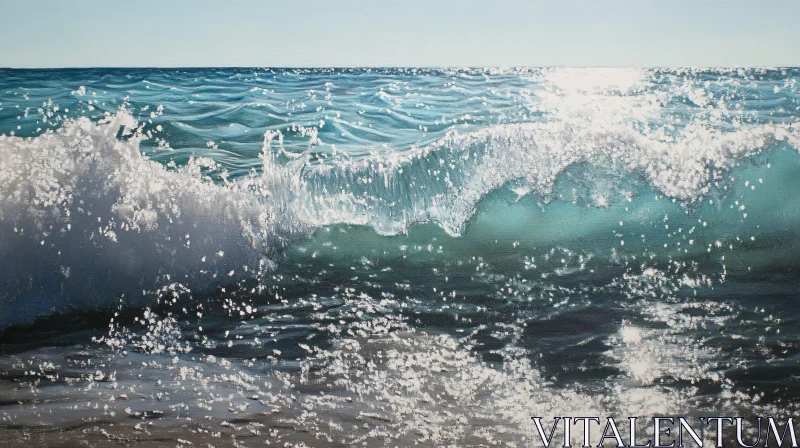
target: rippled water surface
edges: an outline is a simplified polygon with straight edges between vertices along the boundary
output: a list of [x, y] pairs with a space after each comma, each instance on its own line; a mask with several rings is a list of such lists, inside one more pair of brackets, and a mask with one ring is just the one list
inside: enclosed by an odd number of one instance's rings
[[799, 402], [800, 194], [800, 73], [793, 69], [682, 70], [678, 69], [189, 69], [0, 70], [0, 436], [13, 446], [199, 445], [234, 446], [531, 446], [539, 440], [530, 416], [793, 415]]

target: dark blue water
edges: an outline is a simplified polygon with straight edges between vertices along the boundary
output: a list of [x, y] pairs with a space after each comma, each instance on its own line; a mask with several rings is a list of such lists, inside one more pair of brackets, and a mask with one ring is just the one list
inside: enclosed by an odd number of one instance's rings
[[791, 415], [798, 403], [800, 263], [800, 92], [795, 69], [669, 70], [629, 69], [351, 69], [347, 70], [237, 69], [90, 69], [86, 70], [0, 70], [0, 429], [17, 443], [51, 444], [58, 437], [103, 444], [117, 436], [130, 443], [180, 440], [223, 444], [246, 437], [249, 443], [328, 445], [526, 446], [537, 438], [531, 415]]

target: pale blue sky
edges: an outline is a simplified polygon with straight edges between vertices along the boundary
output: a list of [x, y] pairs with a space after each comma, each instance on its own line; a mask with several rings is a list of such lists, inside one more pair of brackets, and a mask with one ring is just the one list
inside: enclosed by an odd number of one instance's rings
[[22, 67], [151, 66], [511, 66], [589, 65], [620, 66], [677, 65], [687, 66], [800, 65], [800, 0], [491, 0], [429, 1], [359, 0], [318, 1], [250, 0], [102, 0], [0, 0], [0, 42], [0, 66]]

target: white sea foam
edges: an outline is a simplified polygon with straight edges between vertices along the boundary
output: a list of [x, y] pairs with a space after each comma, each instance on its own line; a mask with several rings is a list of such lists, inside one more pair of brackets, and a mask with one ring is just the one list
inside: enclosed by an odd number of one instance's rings
[[0, 136], [0, 255], [2, 295], [0, 325], [29, 319], [38, 314], [73, 306], [108, 305], [122, 294], [135, 303], [153, 299], [143, 292], [171, 279], [187, 282], [194, 287], [216, 283], [233, 282], [244, 276], [257, 277], [273, 264], [269, 258], [284, 239], [304, 230], [286, 206], [296, 175], [273, 164], [266, 143], [263, 174], [222, 185], [210, 181], [202, 172], [216, 165], [207, 158], [192, 159], [183, 167], [165, 166], [143, 157], [138, 149], [142, 136], [134, 131], [138, 125], [127, 111], [121, 110], [96, 124], [85, 118], [66, 122], [59, 130], [30, 139]]
[[[233, 319], [222, 322], [211, 319], [192, 325], [185, 309], [141, 309], [132, 323], [113, 319], [96, 347], [43, 348], [0, 358], [8, 379], [0, 392], [12, 404], [0, 411], [0, 422], [18, 427], [19, 444], [68, 438], [86, 443], [167, 441], [199, 445], [231, 438], [278, 444], [509, 446], [539, 443], [530, 416], [697, 414], [791, 414], [791, 407], [756, 404], [763, 394], [725, 371], [729, 359], [749, 368], [749, 359], [779, 360], [777, 353], [748, 358], [704, 340], [729, 322], [737, 323], [735, 338], [743, 331], [735, 302], [685, 298], [680, 291], [711, 287], [711, 277], [693, 272], [680, 260], [669, 269], [616, 252], [610, 257], [554, 248], [540, 260], [524, 256], [525, 271], [558, 281], [594, 271], [589, 259], [627, 272], [598, 290], [582, 283], [577, 290], [546, 285], [550, 304], [506, 263], [496, 269], [479, 255], [469, 287], [496, 286], [498, 297], [519, 302], [513, 319], [506, 319], [501, 300], [475, 322], [456, 294], [403, 284], [395, 301], [390, 285], [366, 272], [386, 265], [401, 278], [424, 271], [382, 258], [357, 257], [340, 260], [358, 276], [318, 275], [303, 285], [320, 285], [318, 293], [292, 292], [297, 308], [244, 302], [237, 291], [218, 294]], [[687, 124], [664, 126], [666, 97], [648, 93], [640, 70], [552, 70], [542, 72], [543, 89], [530, 98], [549, 118], [544, 122], [491, 126], [475, 132], [453, 133], [423, 149], [303, 169], [304, 156], [279, 166], [271, 154], [282, 156], [280, 132], [268, 132], [264, 137], [262, 173], [233, 182], [213, 183], [204, 173], [217, 167], [212, 159], [195, 158], [182, 167], [159, 164], [140, 156], [136, 121], [124, 110], [96, 124], [85, 118], [66, 122], [58, 132], [32, 139], [0, 138], [0, 309], [0, 324], [63, 307], [109, 305], [122, 293], [134, 303], [192, 295], [193, 290], [261, 277], [284, 240], [319, 224], [349, 222], [371, 225], [382, 233], [400, 233], [415, 221], [434, 221], [456, 235], [487, 193], [515, 180], [514, 191], [548, 198], [559, 176], [575, 164], [616, 169], [625, 176], [644, 180], [667, 196], [692, 204], [726, 181], [727, 169], [781, 141], [797, 147], [799, 130], [793, 125], [749, 124], [719, 110], [704, 89], [675, 86], [688, 100], [706, 110]], [[604, 305], [605, 293], [634, 320], [596, 332], [573, 346], [580, 360], [537, 361], [526, 332], [535, 325], [554, 331], [548, 320], [577, 311], [576, 330], [581, 330], [582, 306]], [[442, 299], [440, 311], [453, 310], [467, 328], [448, 335], [414, 322], [421, 305], [428, 314]], [[330, 338], [304, 332], [295, 310], [313, 310], [311, 329], [329, 332]], [[432, 260], [446, 276], [461, 259]], [[554, 339], [530, 334], [544, 355]], [[503, 347], [484, 344], [487, 328]], [[604, 207], [610, 199], [599, 194], [590, 201]], [[327, 289], [343, 292], [342, 297], [322, 297]], [[313, 145], [317, 138], [313, 129], [302, 129]], [[280, 356], [299, 347], [301, 355]]]
[[[233, 182], [215, 183], [203, 174], [218, 167], [210, 158], [192, 158], [185, 166], [161, 165], [139, 154], [140, 126], [124, 108], [96, 124], [85, 118], [68, 121], [58, 130], [30, 139], [0, 136], [0, 260], [6, 268], [0, 276], [5, 314], [24, 321], [38, 314], [71, 306], [106, 304], [123, 294], [130, 300], [139, 301], [145, 291], [177, 279], [195, 288], [258, 276], [273, 263], [269, 258], [285, 239], [314, 226], [338, 223], [368, 224], [381, 234], [400, 234], [415, 222], [435, 222], [452, 235], [460, 234], [485, 194], [513, 182], [515, 191], [548, 199], [560, 174], [573, 165], [599, 166], [645, 180], [666, 196], [692, 204], [726, 183], [726, 171], [741, 161], [779, 143], [800, 147], [800, 128], [795, 124], [750, 124], [718, 103], [700, 100], [712, 95], [704, 90], [677, 83], [669, 93], [648, 91], [647, 72], [636, 70], [594, 70], [554, 69], [537, 72], [543, 88], [530, 95], [531, 107], [543, 112], [546, 119], [530, 123], [495, 125], [467, 133], [452, 132], [428, 146], [392, 153], [303, 167], [304, 155], [281, 165], [274, 161], [274, 154], [284, 154], [280, 132], [267, 132], [264, 139], [262, 172]], [[666, 108], [670, 95], [686, 95], [704, 108], [686, 123], [674, 120]], [[320, 142], [313, 127], [298, 130], [313, 145]], [[597, 194], [589, 201], [598, 206], [608, 206], [610, 198]], [[12, 318], [3, 317], [0, 326]]]
[[[317, 167], [305, 176], [304, 196], [294, 207], [306, 221], [317, 224], [343, 222], [372, 225], [380, 234], [402, 233], [414, 222], [436, 222], [451, 234], [458, 235], [480, 201], [487, 193], [515, 180], [516, 190], [535, 194], [545, 198], [552, 192], [556, 177], [572, 164], [598, 165], [644, 179], [667, 196], [690, 204], [701, 200], [713, 189], [726, 184], [725, 172], [743, 160], [781, 142], [800, 148], [800, 127], [795, 124], [749, 124], [719, 105], [703, 110], [686, 124], [675, 118], [662, 106], [670, 100], [665, 92], [647, 92], [643, 71], [623, 69], [596, 70], [554, 69], [543, 73], [543, 89], [532, 99], [534, 106], [546, 114], [547, 120], [531, 123], [497, 125], [467, 133], [451, 132], [445, 137], [423, 148]], [[671, 95], [684, 95], [689, 87], [677, 83]], [[697, 103], [711, 93], [690, 91]], [[608, 198], [598, 197], [592, 202], [600, 206], [608, 205]]]

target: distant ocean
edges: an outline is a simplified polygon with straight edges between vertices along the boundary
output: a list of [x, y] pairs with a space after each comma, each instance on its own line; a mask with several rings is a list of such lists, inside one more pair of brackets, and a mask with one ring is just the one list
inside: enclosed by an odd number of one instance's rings
[[530, 417], [691, 415], [797, 416], [800, 392], [800, 70], [796, 69], [206, 69], [157, 69], [0, 70], [0, 446], [473, 446], [532, 446], [541, 442]]

